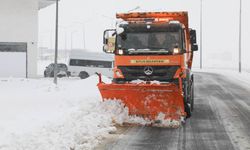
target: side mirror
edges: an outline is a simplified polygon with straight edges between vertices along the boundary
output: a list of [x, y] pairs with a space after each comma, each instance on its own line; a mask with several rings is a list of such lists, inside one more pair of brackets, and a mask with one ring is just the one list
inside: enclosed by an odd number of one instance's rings
[[116, 30], [114, 29], [108, 29], [110, 30], [105, 30], [103, 36], [103, 51], [107, 53], [114, 53], [115, 49], [116, 34]]
[[196, 30], [190, 29], [190, 36], [191, 50], [194, 51], [198, 51], [198, 45], [195, 43], [197, 43], [196, 36]]
[[194, 51], [198, 51], [198, 45], [196, 44], [192, 44], [191, 46], [191, 50]]
[[190, 40], [191, 44], [197, 43], [196, 38], [196, 30], [190, 29]]
[[124, 28], [120, 27], [117, 27], [116, 30], [117, 35], [119, 35], [123, 33], [124, 32]]

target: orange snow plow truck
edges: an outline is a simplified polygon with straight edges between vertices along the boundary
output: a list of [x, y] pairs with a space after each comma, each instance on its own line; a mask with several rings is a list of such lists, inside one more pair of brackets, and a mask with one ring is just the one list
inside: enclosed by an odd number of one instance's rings
[[140, 116], [148, 120], [154, 121], [156, 124], [162, 121], [157, 119], [160, 113], [164, 115], [164, 120], [175, 120], [180, 121], [191, 116], [194, 103], [194, 80], [191, 71], [193, 56], [193, 52], [199, 50], [196, 41], [196, 31], [188, 27], [188, 12], [133, 12], [131, 13], [120, 13], [116, 15], [117, 20], [116, 29], [109, 29], [104, 31], [103, 41], [104, 43], [103, 50], [107, 53], [113, 53], [115, 56], [113, 74], [113, 79], [111, 84], [107, 84], [102, 81], [101, 74], [99, 74], [99, 80], [98, 87], [102, 96], [103, 100], [120, 100], [128, 108], [130, 116]]

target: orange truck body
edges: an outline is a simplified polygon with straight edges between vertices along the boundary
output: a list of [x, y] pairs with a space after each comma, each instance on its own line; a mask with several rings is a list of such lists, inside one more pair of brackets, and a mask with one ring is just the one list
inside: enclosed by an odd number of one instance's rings
[[[116, 17], [122, 19], [130, 24], [146, 24], [149, 19], [152, 24], [168, 24], [172, 21], [178, 22], [181, 26], [183, 30], [185, 39], [184, 38], [186, 52], [181, 54], [161, 55], [143, 54], [145, 55], [115, 55], [114, 68], [114, 79], [124, 78], [124, 72], [118, 66], [133, 67], [144, 67], [151, 66], [149, 67], [166, 66], [166, 67], [173, 66], [177, 66], [172, 78], [177, 82], [154, 83], [154, 82], [147, 81], [140, 83], [134, 83], [128, 82], [120, 83], [112, 82], [111, 84], [107, 84], [101, 81], [101, 77], [99, 74], [100, 80], [98, 87], [103, 98], [103, 100], [121, 100], [129, 110], [129, 114], [132, 115], [141, 116], [148, 119], [157, 121], [157, 116], [161, 113], [165, 114], [165, 119], [176, 120], [180, 120], [190, 114], [187, 109], [188, 105], [185, 99], [185, 94], [188, 95], [184, 88], [188, 88], [183, 84], [187, 82], [191, 85], [191, 79], [190, 75], [193, 57], [193, 51], [191, 50], [190, 35], [190, 30], [188, 26], [188, 12], [134, 12], [132, 13], [121, 13], [116, 15]], [[188, 93], [192, 95], [190, 87]], [[188, 81], [185, 79], [189, 77]], [[115, 49], [116, 52], [119, 49]]]

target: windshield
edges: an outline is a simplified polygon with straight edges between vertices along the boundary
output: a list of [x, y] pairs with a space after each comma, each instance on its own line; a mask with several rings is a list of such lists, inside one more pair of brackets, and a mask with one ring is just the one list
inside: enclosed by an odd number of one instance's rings
[[66, 68], [68, 67], [64, 64], [58, 64], [58, 67], [61, 68]]
[[144, 32], [138, 33], [134, 32], [136, 33], [126, 33], [122, 34], [117, 37], [117, 48], [125, 50], [126, 53], [146, 52], [161, 52], [170, 53], [176, 47], [181, 48], [181, 39], [180, 32]]
[[[67, 66], [68, 65], [59, 63], [58, 65], [57, 63], [58, 68], [67, 68]], [[50, 66], [54, 68], [55, 66], [55, 64], [51, 64]]]

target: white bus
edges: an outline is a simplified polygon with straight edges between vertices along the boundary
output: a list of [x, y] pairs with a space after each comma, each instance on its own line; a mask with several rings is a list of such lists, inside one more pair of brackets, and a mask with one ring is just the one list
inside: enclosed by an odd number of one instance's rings
[[113, 68], [114, 56], [109, 54], [103, 53], [96, 53], [77, 50], [73, 50], [70, 54], [68, 64], [68, 71], [69, 71], [71, 76], [75, 77], [79, 77], [82, 79], [84, 79], [96, 73], [96, 72], [106, 76], [112, 78], [112, 74], [113, 74], [112, 70]]

